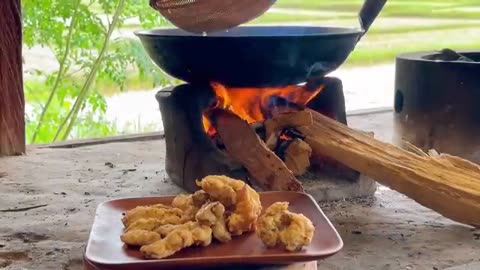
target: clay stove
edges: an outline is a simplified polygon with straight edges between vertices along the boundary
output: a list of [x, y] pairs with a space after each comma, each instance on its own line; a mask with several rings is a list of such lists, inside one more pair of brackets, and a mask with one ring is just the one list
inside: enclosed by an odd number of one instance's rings
[[[166, 166], [167, 172], [174, 182], [190, 191], [197, 189], [194, 181], [209, 174], [224, 174], [249, 181], [249, 174], [266, 189], [297, 190], [305, 189], [319, 199], [335, 199], [373, 194], [376, 183], [363, 179], [358, 173], [321, 159], [320, 173], [316, 173], [314, 163], [306, 173], [304, 165], [297, 174], [287, 164], [288, 152], [284, 158], [275, 144], [269, 145], [270, 136], [261, 139], [262, 132], [249, 125], [254, 123], [228, 108], [223, 108], [212, 111], [211, 106], [222, 99], [214, 83], [222, 83], [228, 90], [241, 89], [290, 88], [298, 90], [298, 84], [307, 83], [306, 90], [321, 89], [320, 94], [314, 95], [302, 105], [286, 96], [275, 97], [289, 105], [294, 104], [302, 107], [295, 110], [311, 120], [295, 127], [313, 127], [314, 122], [321, 127], [323, 121], [339, 124], [324, 115], [346, 123], [344, 98], [340, 80], [325, 77], [343, 64], [360, 40], [366, 33], [385, 4], [387, 0], [365, 0], [359, 13], [360, 28], [325, 27], [319, 26], [241, 26], [226, 30], [202, 35], [190, 33], [176, 29], [157, 29], [136, 32], [152, 60], [164, 71], [173, 77], [189, 84], [164, 89], [157, 94], [163, 119], [167, 147]], [[294, 138], [285, 134], [288, 143], [286, 151], [294, 147], [299, 150], [303, 140], [303, 149], [311, 148], [310, 155], [305, 151], [295, 157], [302, 157], [303, 165], [310, 163], [310, 156], [323, 151], [312, 147], [320, 148], [315, 133], [321, 132], [315, 129], [309, 138]], [[221, 143], [209, 132], [205, 119], [205, 110], [210, 110], [214, 125], [221, 137]], [[265, 113], [263, 103], [260, 111], [265, 121], [261, 121], [267, 130], [267, 120], [275, 121], [277, 112], [272, 113], [272, 117]], [[298, 177], [314, 174], [301, 185]], [[298, 115], [291, 111], [289, 120], [293, 122]], [[292, 122], [278, 128], [292, 128]], [[249, 97], [249, 102], [258, 99], [258, 95]], [[231, 123], [236, 123], [236, 128], [228, 129]], [[304, 140], [314, 138], [310, 144]], [[225, 144], [226, 151], [222, 150], [221, 144]], [[231, 119], [220, 124], [224, 119]], [[306, 129], [303, 133], [313, 130]], [[232, 150], [235, 143], [237, 148]]]
[[[209, 130], [208, 121], [205, 117], [205, 113], [219, 98], [211, 85], [184, 84], [163, 89], [158, 92], [156, 96], [159, 103], [164, 126], [166, 149], [166, 170], [169, 177], [178, 185], [190, 192], [198, 189], [194, 181], [208, 175], [217, 174], [230, 176], [251, 183], [249, 172], [229, 155], [215, 139]], [[320, 201], [367, 196], [373, 195], [376, 190], [376, 183], [357, 172], [333, 162], [322, 159], [312, 159], [307, 172], [297, 175], [298, 180], [302, 183], [306, 191]], [[307, 86], [318, 91], [305, 105], [309, 108], [347, 125], [344, 96], [341, 80], [333, 77], [325, 77], [319, 81], [315, 82], [315, 87]], [[279, 157], [285, 160], [285, 144], [278, 143], [272, 148]], [[295, 102], [287, 97], [279, 98], [273, 94], [270, 98], [273, 107], [276, 102]], [[255, 128], [258, 135], [264, 142], [268, 139], [261, 128]], [[251, 100], [256, 96], [249, 96]], [[256, 127], [254, 122], [251, 127]]]

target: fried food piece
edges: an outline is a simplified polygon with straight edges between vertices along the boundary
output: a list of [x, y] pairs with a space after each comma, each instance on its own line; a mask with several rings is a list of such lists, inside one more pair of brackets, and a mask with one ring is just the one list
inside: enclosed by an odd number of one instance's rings
[[142, 246], [151, 244], [161, 239], [161, 235], [155, 232], [144, 230], [131, 230], [121, 235], [121, 241], [128, 245], [133, 246]]
[[196, 214], [195, 218], [198, 223], [202, 225], [209, 226], [213, 226], [217, 221], [217, 215], [213, 212], [213, 208], [215, 208], [217, 212], [222, 212], [222, 215], [225, 211], [225, 209], [223, 205], [219, 202], [212, 202], [214, 203], [209, 203], [202, 206], [198, 212]]
[[171, 206], [170, 206], [162, 204], [157, 204], [149, 206], [155, 208], [171, 209], [173, 207]]
[[292, 251], [299, 251], [305, 246], [310, 244], [313, 238], [315, 229], [311, 221], [306, 217], [302, 214], [287, 212], [283, 217], [282, 223], [286, 224], [287, 228], [280, 232], [280, 242], [284, 245], [287, 250]]
[[160, 259], [168, 257], [183, 249], [194, 245], [199, 246], [209, 246], [212, 240], [212, 229], [207, 226], [202, 226], [195, 222], [191, 222], [180, 226], [172, 231], [164, 238], [155, 242], [152, 244], [143, 246], [140, 250], [146, 258], [153, 258]]
[[166, 215], [163, 219], [151, 218], [141, 219], [137, 220], [129, 225], [126, 230], [126, 232], [133, 230], [142, 230], [153, 231], [157, 228], [161, 226], [169, 224], [172, 225], [180, 224], [181, 223], [181, 219], [177, 216], [171, 215]]
[[315, 229], [312, 223], [308, 218], [301, 214], [293, 213], [288, 210], [289, 202], [278, 202], [268, 207], [264, 215], [259, 218], [257, 234], [265, 245], [269, 247], [273, 247], [280, 245], [289, 251], [297, 251], [310, 244], [313, 238]]
[[158, 204], [157, 207], [147, 206], [140, 206], [126, 212], [125, 215], [122, 219], [123, 224], [128, 228], [132, 224], [138, 220], [152, 218], [157, 219], [161, 219], [176, 220], [175, 223], [179, 224], [180, 219], [183, 214], [183, 210], [176, 208], [171, 208], [158, 207]]
[[188, 210], [191, 206], [201, 207], [204, 204], [210, 199], [208, 194], [204, 191], [203, 190], [199, 190], [192, 194], [181, 194], [177, 196], [176, 196], [172, 202], [172, 207], [177, 208], [178, 208], [184, 211]]
[[262, 207], [259, 194], [249, 186], [244, 183], [242, 188], [237, 191], [236, 196], [236, 204], [235, 209], [228, 219], [227, 223], [229, 232], [233, 235], [241, 235], [246, 232], [255, 231], [255, 225], [262, 211]]
[[194, 242], [194, 245], [199, 246], [205, 247], [210, 245], [212, 241], [212, 229], [208, 226], [199, 225], [200, 224], [196, 223], [197, 225], [192, 229], [191, 230]]
[[174, 230], [174, 229], [179, 227], [180, 226], [184, 225], [185, 224], [175, 225], [167, 224], [165, 225], [160, 226], [156, 228], [155, 228], [154, 232], [159, 233], [162, 238], [164, 237]]
[[264, 244], [268, 247], [275, 247], [279, 243], [280, 231], [282, 224], [282, 218], [283, 214], [287, 211], [289, 206], [288, 202], [278, 202], [273, 204], [267, 208], [264, 215], [260, 217], [257, 225], [258, 227], [256, 232]]
[[189, 208], [189, 207], [193, 206], [193, 202], [192, 195], [182, 194], [180, 194], [175, 197], [172, 202], [172, 207], [180, 209], [184, 211], [188, 210]]
[[193, 236], [191, 231], [185, 230], [175, 230], [166, 237], [151, 244], [142, 246], [140, 250], [145, 258], [152, 258], [161, 259], [172, 255], [184, 248], [193, 245]]
[[172, 207], [181, 209], [184, 213], [182, 217], [182, 221], [185, 222], [190, 221], [194, 221], [195, 215], [202, 205], [206, 203], [210, 199], [208, 195], [205, 191], [201, 190], [189, 195], [183, 194], [176, 196], [172, 202]]
[[169, 224], [161, 226], [155, 229], [155, 231], [163, 237], [167, 236], [170, 233], [174, 231], [179, 229], [186, 230], [192, 230], [199, 226], [199, 225], [203, 225], [196, 222], [190, 221], [183, 224], [173, 225]]
[[197, 181], [197, 185], [199, 186], [215, 200], [217, 200], [226, 207], [235, 207], [235, 209], [228, 219], [227, 222], [228, 231], [234, 235], [240, 235], [246, 232], [254, 230], [254, 226], [262, 210], [259, 194], [244, 182], [240, 180], [233, 179], [226, 176], [213, 175], [205, 177], [201, 181]]
[[231, 240], [231, 235], [227, 229], [225, 217], [225, 207], [219, 202], [214, 202], [206, 204], [197, 212], [196, 216], [196, 220], [199, 224], [211, 227], [213, 232], [213, 237], [219, 241], [223, 243], [227, 242]]
[[193, 203], [196, 207], [200, 207], [206, 203], [210, 200], [210, 196], [203, 190], [199, 190], [192, 194], [192, 199]]
[[213, 176], [208, 176], [199, 181], [196, 182], [198, 186], [202, 188], [211, 198], [222, 203], [226, 208], [231, 207], [235, 205], [237, 201], [236, 197], [237, 195], [237, 191], [241, 189], [245, 184], [243, 181], [230, 178], [226, 176], [212, 175]]
[[193, 202], [192, 195], [181, 194], [181, 195], [176, 196], [172, 202], [172, 207], [178, 208], [182, 210], [183, 212], [182, 219], [181, 217], [183, 223], [184, 222], [190, 221], [194, 219], [194, 215], [198, 209], [198, 208], [194, 206]]
[[190, 228], [192, 222], [191, 221], [186, 223], [176, 225], [168, 224], [161, 226], [160, 226], [154, 230], [154, 231], [158, 233], [163, 237], [167, 236], [169, 233], [177, 229], [182, 228]]

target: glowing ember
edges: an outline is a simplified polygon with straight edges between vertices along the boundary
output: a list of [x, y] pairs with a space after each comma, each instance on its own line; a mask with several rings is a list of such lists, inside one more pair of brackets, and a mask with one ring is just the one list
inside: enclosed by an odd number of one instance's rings
[[293, 139], [284, 134], [281, 134], [279, 138], [282, 140], [291, 140]]
[[[216, 103], [212, 108], [219, 108], [226, 109], [231, 111], [249, 123], [252, 123], [265, 120], [265, 115], [276, 106], [275, 101], [281, 98], [295, 104], [305, 105], [323, 90], [323, 85], [313, 91], [307, 90], [304, 86], [294, 85], [278, 88], [228, 88], [216, 82], [211, 84], [217, 98]], [[211, 136], [215, 135], [216, 131], [208, 118], [204, 114], [202, 119], [205, 131]]]

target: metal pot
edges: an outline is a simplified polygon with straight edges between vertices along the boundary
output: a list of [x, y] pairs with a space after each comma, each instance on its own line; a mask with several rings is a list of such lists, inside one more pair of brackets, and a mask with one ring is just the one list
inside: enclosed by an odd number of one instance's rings
[[177, 29], [161, 29], [140, 31], [136, 32], [150, 57], [160, 68], [173, 77], [193, 84], [207, 84], [214, 82], [233, 87], [247, 87], [282, 86], [301, 83], [314, 79], [320, 78], [339, 67], [347, 58], [360, 39], [367, 31], [385, 4], [387, 0], [365, 0], [359, 14], [361, 29], [351, 28], [311, 26], [241, 26], [225, 31], [210, 33], [206, 36], [190, 33]]
[[[405, 146], [401, 141], [407, 141], [426, 151], [434, 149], [442, 153], [447, 153], [465, 158], [480, 164], [480, 51], [461, 51], [457, 59], [452, 58], [452, 54], [431, 51], [399, 55], [396, 59], [395, 98], [394, 102], [395, 114], [395, 131], [394, 143]], [[464, 61], [470, 59], [474, 61]]]

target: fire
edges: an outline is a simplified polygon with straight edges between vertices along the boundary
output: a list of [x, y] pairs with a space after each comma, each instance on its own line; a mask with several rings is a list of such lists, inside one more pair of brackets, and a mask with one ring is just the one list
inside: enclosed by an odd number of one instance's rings
[[[226, 109], [231, 111], [249, 123], [252, 123], [265, 120], [266, 114], [276, 106], [276, 101], [281, 99], [300, 105], [305, 105], [323, 90], [323, 85], [313, 91], [307, 89], [303, 86], [297, 85], [292, 85], [279, 88], [228, 88], [218, 83], [211, 84], [217, 98], [216, 103], [213, 107]], [[205, 131], [212, 137], [216, 132], [210, 121], [204, 114], [202, 119]]]

